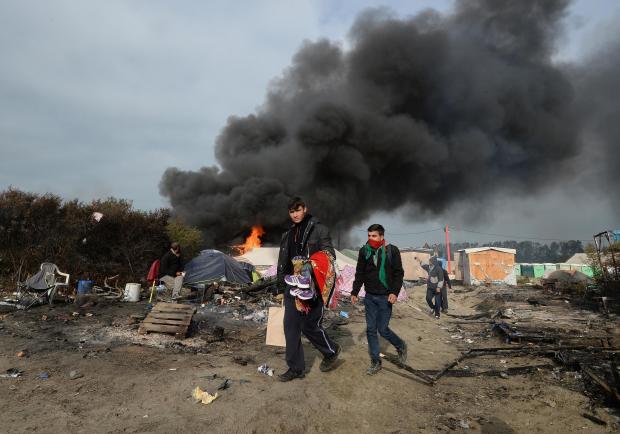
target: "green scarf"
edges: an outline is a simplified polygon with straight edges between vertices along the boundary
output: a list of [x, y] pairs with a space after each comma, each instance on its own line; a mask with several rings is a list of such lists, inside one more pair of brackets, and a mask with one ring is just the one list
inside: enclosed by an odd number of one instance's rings
[[386, 260], [386, 248], [384, 244], [380, 248], [376, 249], [372, 248], [368, 243], [364, 246], [365, 252], [365, 259], [368, 260], [372, 255], [375, 266], [377, 266], [378, 260], [378, 256], [377, 252], [381, 249], [381, 263], [379, 267], [379, 279], [383, 286], [389, 291], [385, 266]]

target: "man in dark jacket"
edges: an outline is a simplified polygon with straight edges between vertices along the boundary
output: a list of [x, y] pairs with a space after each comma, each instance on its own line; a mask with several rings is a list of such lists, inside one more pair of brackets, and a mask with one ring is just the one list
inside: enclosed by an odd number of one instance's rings
[[452, 289], [451, 284], [451, 283], [448, 272], [445, 268], [442, 267], [444, 281], [443, 285], [441, 289], [441, 310], [443, 313], [447, 313], [448, 309], [448, 304], [447, 289]]
[[164, 283], [168, 289], [172, 289], [172, 297], [175, 298], [179, 296], [179, 293], [182, 287], [183, 279], [183, 271], [184, 267], [181, 255], [181, 250], [180, 246], [177, 242], [173, 242], [170, 248], [160, 260], [159, 279], [164, 282]]
[[434, 313], [435, 318], [440, 319], [441, 299], [441, 289], [444, 283], [444, 271], [437, 256], [431, 256], [429, 260], [427, 287], [426, 301], [431, 309], [431, 314]]
[[360, 249], [357, 264], [355, 278], [351, 294], [351, 300], [354, 305], [357, 301], [362, 284], [366, 293], [364, 300], [367, 326], [367, 337], [371, 364], [367, 371], [368, 375], [375, 375], [381, 368], [381, 360], [379, 354], [379, 343], [377, 332], [394, 346], [398, 353], [400, 363], [405, 364], [407, 357], [407, 344], [389, 328], [393, 304], [397, 301], [398, 294], [403, 284], [404, 271], [399, 250], [395, 245], [386, 245], [384, 237], [384, 227], [378, 224], [373, 224], [368, 229], [368, 242]]
[[288, 231], [283, 234], [280, 247], [277, 271], [277, 276], [279, 287], [284, 288], [284, 330], [286, 342], [286, 360], [289, 370], [279, 377], [282, 382], [305, 377], [305, 364], [303, 347], [301, 341], [301, 333], [307, 338], [324, 357], [319, 369], [324, 372], [333, 369], [341, 347], [330, 338], [322, 327], [322, 322], [324, 307], [322, 298], [318, 296], [305, 302], [309, 309], [306, 313], [298, 310], [296, 297], [292, 295], [285, 282], [285, 276], [293, 274], [293, 266], [292, 259], [298, 257], [308, 258], [315, 253], [321, 251], [327, 251], [335, 257], [335, 252], [328, 229], [315, 218], [309, 214], [305, 203], [301, 198], [296, 197], [289, 201], [288, 210], [292, 223]]

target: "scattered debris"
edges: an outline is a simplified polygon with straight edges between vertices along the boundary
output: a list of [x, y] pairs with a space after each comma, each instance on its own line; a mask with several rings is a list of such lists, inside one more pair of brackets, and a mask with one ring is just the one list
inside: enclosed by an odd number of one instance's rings
[[40, 379], [45, 380], [49, 379], [49, 373], [44, 371], [42, 372], [41, 372], [36, 376]]
[[198, 402], [202, 402], [200, 403], [207, 405], [214, 401], [214, 400], [218, 398], [218, 394], [216, 392], [213, 396], [206, 391], [201, 390], [200, 387], [197, 386], [193, 391], [192, 395], [194, 399]]
[[223, 383], [220, 384], [217, 388], [217, 390], [224, 390], [229, 388], [231, 383], [230, 379], [225, 379]]
[[274, 369], [269, 367], [267, 364], [262, 364], [264, 365], [260, 365], [257, 370], [260, 373], [262, 373], [271, 377], [273, 377], [274, 373]]
[[0, 374], [0, 378], [17, 378], [22, 376], [23, 372], [23, 371], [17, 368], [11, 368], [7, 369], [5, 374]]
[[607, 422], [593, 415], [586, 413], [582, 413], [581, 416], [599, 425], [603, 426], [607, 425]]
[[72, 380], [78, 379], [84, 377], [84, 375], [78, 371], [76, 370], [72, 370], [69, 374], [69, 378]]

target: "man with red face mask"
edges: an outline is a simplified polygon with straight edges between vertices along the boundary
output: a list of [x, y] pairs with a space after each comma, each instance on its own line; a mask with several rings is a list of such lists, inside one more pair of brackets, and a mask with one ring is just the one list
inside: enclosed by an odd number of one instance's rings
[[367, 327], [367, 337], [371, 364], [367, 371], [368, 375], [375, 375], [381, 368], [381, 360], [379, 354], [379, 343], [377, 332], [394, 346], [398, 353], [400, 363], [405, 365], [407, 358], [407, 344], [389, 328], [393, 304], [397, 301], [397, 297], [403, 283], [404, 271], [399, 250], [396, 246], [387, 244], [384, 238], [384, 227], [378, 224], [373, 224], [368, 229], [368, 242], [360, 249], [357, 264], [355, 278], [351, 294], [351, 300], [354, 305], [357, 301], [360, 290], [363, 284], [366, 294], [364, 299]]

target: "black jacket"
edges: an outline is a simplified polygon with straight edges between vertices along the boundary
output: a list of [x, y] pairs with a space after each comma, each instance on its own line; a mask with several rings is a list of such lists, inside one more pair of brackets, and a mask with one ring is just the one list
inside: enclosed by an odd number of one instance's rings
[[[329, 232], [328, 228], [324, 225], [315, 217], [311, 217], [307, 225], [302, 238], [302, 248], [304, 255], [309, 258], [312, 254], [322, 250], [328, 250], [335, 258], [335, 252]], [[278, 282], [282, 288], [284, 284], [284, 276], [292, 272], [292, 264], [289, 250], [290, 246], [289, 240], [296, 224], [292, 224], [289, 229], [283, 234], [281, 242], [278, 261], [277, 274]]]
[[443, 273], [444, 281], [443, 287], [447, 287], [446, 286], [451, 289], [451, 282], [447, 270], [443, 269]]
[[176, 277], [178, 272], [182, 272], [184, 268], [182, 260], [180, 256], [177, 256], [169, 250], [162, 258], [160, 262], [159, 274], [159, 278], [166, 276]]
[[389, 244], [386, 248], [386, 256], [388, 256], [386, 263], [386, 275], [389, 289], [386, 289], [379, 280], [379, 270], [381, 263], [384, 259], [379, 252], [378, 264], [375, 267], [372, 257], [367, 260], [365, 257], [365, 246], [359, 250], [356, 272], [351, 294], [353, 296], [357, 296], [363, 284], [366, 292], [375, 295], [386, 295], [393, 294], [398, 295], [403, 284], [404, 272], [400, 252], [396, 246]]

